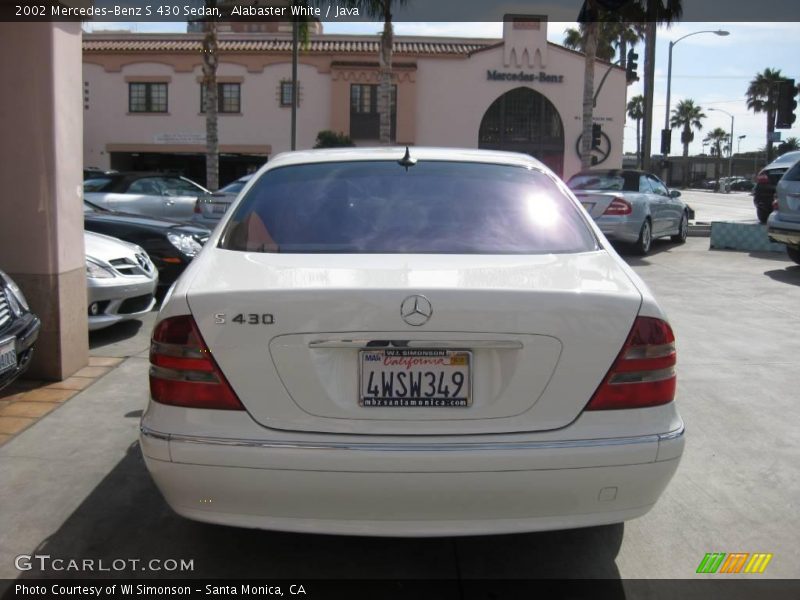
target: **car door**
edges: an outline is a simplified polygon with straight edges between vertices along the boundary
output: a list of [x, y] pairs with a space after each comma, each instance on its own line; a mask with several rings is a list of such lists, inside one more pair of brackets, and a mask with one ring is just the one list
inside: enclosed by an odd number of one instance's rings
[[164, 217], [163, 196], [163, 188], [160, 177], [153, 176], [151, 177], [142, 177], [131, 181], [125, 193], [112, 194], [110, 200], [113, 209], [123, 212], [160, 217]]
[[188, 180], [181, 177], [171, 176], [162, 178], [162, 186], [164, 191], [163, 202], [164, 217], [182, 220], [187, 220], [191, 218], [193, 214], [197, 200], [200, 196], [204, 196], [210, 192]]
[[661, 180], [653, 175], [649, 174], [647, 175], [652, 191], [651, 195], [652, 199], [651, 207], [651, 211], [653, 230], [653, 235], [663, 235], [676, 227], [671, 223], [668, 202], [670, 200], [668, 190]]

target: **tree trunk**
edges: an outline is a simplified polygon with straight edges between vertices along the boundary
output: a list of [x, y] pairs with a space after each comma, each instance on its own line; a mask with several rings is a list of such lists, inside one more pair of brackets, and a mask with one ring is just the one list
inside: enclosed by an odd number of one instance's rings
[[642, 136], [642, 169], [647, 171], [651, 170], [650, 164], [652, 141], [653, 119], [653, 100], [654, 88], [656, 37], [656, 31], [657, 25], [652, 17], [648, 22], [646, 27], [645, 42], [644, 73], [644, 124]]
[[[205, 34], [203, 42], [203, 84], [205, 88], [206, 138], [206, 187], [213, 191], [219, 189], [219, 154], [217, 110], [218, 106], [218, 96], [217, 77], [218, 53], [217, 24], [213, 21], [206, 21], [205, 26]], [[210, 0], [207, 4], [211, 7], [216, 5], [215, 0]]]
[[584, 87], [583, 94], [582, 128], [581, 149], [581, 162], [582, 170], [589, 169], [592, 164], [591, 141], [592, 143], [594, 88], [595, 61], [597, 46], [598, 24], [594, 19], [586, 24], [584, 49], [585, 55]]
[[392, 111], [392, 67], [393, 33], [392, 16], [388, 9], [384, 16], [384, 26], [381, 38], [381, 46], [379, 60], [379, 77], [378, 100], [379, 126], [380, 144], [385, 145], [392, 144], [391, 133]]
[[619, 41], [619, 45], [620, 57], [619, 61], [620, 67], [625, 71], [627, 67], [627, 42], [625, 38], [625, 33], [623, 32], [620, 36]]

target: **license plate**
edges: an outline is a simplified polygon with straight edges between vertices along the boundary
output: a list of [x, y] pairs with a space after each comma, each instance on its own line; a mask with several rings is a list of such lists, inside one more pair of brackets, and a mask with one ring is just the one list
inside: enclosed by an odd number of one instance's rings
[[228, 205], [224, 204], [213, 204], [212, 207], [212, 212], [216, 214], [223, 214], [227, 211]]
[[4, 340], [0, 341], [0, 374], [13, 369], [17, 366], [17, 358], [14, 338]]
[[472, 404], [471, 391], [471, 352], [462, 350], [426, 349], [398, 349], [360, 350], [360, 387], [359, 404], [364, 407], [433, 408], [451, 408], [468, 407]]

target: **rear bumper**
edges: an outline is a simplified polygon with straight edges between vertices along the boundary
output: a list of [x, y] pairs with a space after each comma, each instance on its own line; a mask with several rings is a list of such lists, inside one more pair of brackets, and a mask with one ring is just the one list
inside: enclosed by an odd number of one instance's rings
[[676, 471], [684, 444], [683, 425], [666, 434], [601, 439], [463, 443], [414, 441], [373, 443], [306, 440], [255, 440], [162, 434], [143, 425], [140, 439], [147, 466], [168, 503], [176, 512], [191, 519], [228, 525], [277, 530], [339, 534], [406, 536], [478, 535], [572, 528], [613, 523], [641, 516], [652, 507]]
[[629, 243], [634, 243], [638, 240], [643, 222], [638, 216], [634, 219], [623, 216], [601, 216], [596, 219], [596, 223], [605, 236], [610, 240], [614, 240]]
[[768, 236], [771, 241], [784, 244], [791, 246], [800, 248], [800, 222], [795, 222], [783, 220], [781, 218], [780, 212], [774, 211], [770, 214], [768, 221]]

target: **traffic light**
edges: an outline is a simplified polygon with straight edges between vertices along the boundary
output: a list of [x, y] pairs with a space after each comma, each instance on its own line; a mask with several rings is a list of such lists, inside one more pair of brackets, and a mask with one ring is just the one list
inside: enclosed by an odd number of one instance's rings
[[794, 112], [798, 104], [794, 97], [798, 94], [798, 90], [793, 79], [789, 79], [778, 82], [777, 115], [775, 129], [791, 129], [793, 124], [796, 119]]
[[592, 141], [591, 145], [592, 149], [596, 149], [600, 147], [601, 143], [601, 138], [602, 128], [600, 124], [592, 124]]
[[669, 155], [671, 151], [671, 129], [662, 129], [661, 136], [661, 154], [665, 156]]
[[629, 84], [639, 80], [638, 74], [637, 73], [638, 65], [636, 61], [639, 56], [632, 47], [627, 54], [626, 73], [626, 80]]

